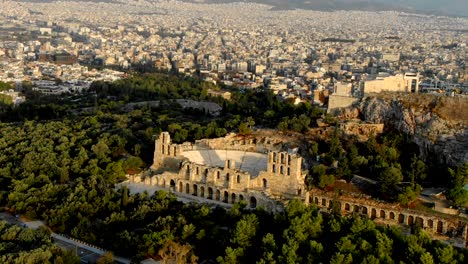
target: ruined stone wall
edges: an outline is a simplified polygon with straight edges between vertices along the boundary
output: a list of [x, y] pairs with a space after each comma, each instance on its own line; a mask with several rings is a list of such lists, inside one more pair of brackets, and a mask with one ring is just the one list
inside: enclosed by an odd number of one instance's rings
[[436, 215], [410, 209], [402, 208], [397, 204], [392, 204], [380, 202], [371, 199], [343, 196], [332, 197], [334, 195], [318, 190], [312, 190], [306, 194], [305, 204], [314, 204], [320, 208], [327, 210], [338, 210], [341, 214], [345, 215], [354, 213], [363, 215], [377, 221], [380, 221], [387, 224], [391, 224], [407, 226], [412, 226], [416, 225], [427, 231], [430, 234], [435, 235], [440, 234], [458, 238], [467, 243], [468, 239], [468, 221], [457, 218], [444, 217], [440, 215]]

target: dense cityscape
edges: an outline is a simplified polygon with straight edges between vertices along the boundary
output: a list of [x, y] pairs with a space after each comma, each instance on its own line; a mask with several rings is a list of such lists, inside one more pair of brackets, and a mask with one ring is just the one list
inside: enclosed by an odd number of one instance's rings
[[468, 73], [467, 64], [468, 18], [396, 11], [321, 11], [297, 9], [287, 10], [253, 2], [198, 3], [202, 1], [148, 0], [124, 1], [0, 1], [0, 263], [405, 263], [465, 263], [468, 243]]

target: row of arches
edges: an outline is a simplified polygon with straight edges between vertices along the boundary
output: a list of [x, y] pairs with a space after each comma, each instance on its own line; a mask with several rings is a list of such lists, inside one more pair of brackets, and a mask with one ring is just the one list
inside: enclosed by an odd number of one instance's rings
[[[191, 180], [192, 172], [196, 176], [198, 177], [201, 182], [206, 183], [208, 179], [209, 175], [209, 168], [194, 165], [186, 164], [185, 167], [185, 179], [187, 180]], [[238, 173], [237, 175], [232, 175], [229, 172], [225, 173], [221, 170], [217, 170], [213, 172], [214, 174], [214, 180], [218, 181], [219, 180], [224, 180], [225, 185], [229, 185], [229, 183], [234, 182], [238, 184], [242, 184], [242, 179], [245, 178], [245, 177]]]
[[272, 152], [270, 160], [270, 162], [275, 163], [277, 163], [291, 165], [291, 155], [288, 154], [283, 152], [278, 153], [276, 152]]
[[389, 220], [402, 225], [414, 226], [414, 225], [442, 234], [446, 233], [448, 224], [444, 221], [413, 214], [407, 213], [397, 212], [390, 210], [372, 207], [370, 206], [357, 204], [349, 202], [343, 202], [323, 197], [314, 197], [310, 196], [308, 202], [316, 204], [318, 207], [330, 209], [337, 209], [344, 214], [355, 213], [361, 214], [373, 219], [378, 219]]
[[181, 193], [187, 194], [206, 199], [218, 201], [223, 202], [229, 204], [233, 204], [240, 201], [246, 201], [249, 207], [253, 208], [257, 208], [257, 198], [253, 196], [248, 197], [248, 201], [244, 195], [234, 192], [230, 192], [226, 190], [221, 190], [215, 187], [208, 187], [204, 185], [194, 184], [187, 182], [179, 181], [177, 190], [174, 188], [175, 184], [174, 180], [171, 180], [171, 184], [172, 190]]

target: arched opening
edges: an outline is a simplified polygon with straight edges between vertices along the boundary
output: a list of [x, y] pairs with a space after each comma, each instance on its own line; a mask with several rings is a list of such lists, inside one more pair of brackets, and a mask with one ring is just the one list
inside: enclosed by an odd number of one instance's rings
[[390, 213], [390, 218], [391, 220], [395, 220], [395, 213], [391, 212]]
[[407, 225], [408, 224], [409, 225], [413, 225], [414, 223], [414, 217], [413, 216], [409, 216], [408, 219]]
[[384, 218], [386, 218], [386, 214], [384, 210], [380, 210], [380, 218], [386, 219]]
[[266, 189], [267, 187], [267, 180], [265, 179], [262, 180], [263, 184], [263, 188]]
[[213, 199], [213, 190], [210, 186], [208, 189], [208, 197], [206, 198], [210, 199]]
[[275, 173], [276, 173], [276, 166], [274, 163], [272, 166], [272, 172]]
[[288, 166], [287, 171], [287, 176], [290, 176], [290, 168]]
[[326, 206], [326, 199], [322, 198], [321, 204], [322, 206]]
[[231, 203], [235, 203], [236, 201], [236, 195], [237, 194], [233, 193], [231, 195]]
[[200, 188], [200, 197], [205, 197], [205, 189], [202, 185]]
[[291, 157], [289, 154], [287, 157], [287, 164], [290, 165], [291, 165]]
[[167, 155], [171, 155], [170, 147], [168, 144], [167, 149]]
[[422, 228], [424, 227], [424, 220], [420, 217], [416, 217], [415, 220], [415, 225]]
[[229, 195], [227, 191], [224, 191], [224, 193], [223, 202], [228, 203], [229, 197]]
[[312, 204], [313, 203], [313, 199], [310, 195], [309, 197], [309, 204]]
[[196, 175], [199, 175], [199, 167], [197, 165], [196, 170]]
[[275, 152], [273, 152], [273, 161], [276, 162], [277, 162], [277, 153]]
[[173, 154], [175, 157], [177, 153], [177, 149], [174, 145], [173, 150]]
[[284, 174], [284, 167], [282, 166], [280, 166], [280, 174]]
[[239, 200], [242, 201], [244, 200], [244, 196], [242, 195], [243, 194], [239, 195]]
[[230, 180], [230, 175], [228, 172], [226, 175], [226, 182], [229, 182]]
[[220, 190], [218, 190], [216, 191], [216, 195], [215, 199], [218, 201], [220, 201], [221, 197], [220, 196]]
[[183, 190], [183, 183], [181, 182], [179, 182], [179, 192], [181, 192], [182, 194]]
[[281, 153], [281, 163], [284, 164], [285, 162], [285, 157], [284, 153]]
[[189, 183], [186, 183], [186, 193], [189, 194], [190, 192], [190, 187]]
[[239, 173], [237, 176], [237, 183], [240, 183], [240, 178], [241, 180]]
[[218, 171], [217, 170], [216, 175], [217, 179], [220, 179], [220, 172]]
[[174, 180], [170, 180], [170, 189], [173, 191], [175, 191], [176, 185]]
[[405, 216], [403, 214], [399, 214], [398, 221], [398, 223], [403, 224], [405, 219]]
[[367, 207], [363, 207], [363, 209], [362, 213], [366, 215], [368, 215], [368, 208]]
[[434, 223], [432, 219], [429, 219], [428, 222], [428, 227], [431, 229], [435, 228], [434, 227]]
[[299, 189], [297, 193], [299, 197], [300, 196], [302, 195], [302, 189]]
[[195, 183], [193, 186], [193, 194], [194, 196], [198, 196], [198, 187]]
[[376, 217], [376, 213], [377, 215], [376, 211], [375, 207], [374, 209], [373, 207], [371, 210], [371, 219], [375, 219]]
[[257, 204], [257, 202], [256, 198], [252, 196], [250, 199], [250, 207], [252, 208], [256, 208]]
[[350, 211], [350, 206], [347, 202], [345, 205], [345, 211]]
[[359, 212], [359, 206], [355, 205], [354, 206], [354, 210], [353, 211], [357, 213]]
[[443, 233], [443, 222], [439, 221], [437, 223], [437, 227], [436, 232], [439, 233]]
[[317, 204], [319, 204], [319, 200], [316, 196], [315, 199], [315, 204], [319, 205]]

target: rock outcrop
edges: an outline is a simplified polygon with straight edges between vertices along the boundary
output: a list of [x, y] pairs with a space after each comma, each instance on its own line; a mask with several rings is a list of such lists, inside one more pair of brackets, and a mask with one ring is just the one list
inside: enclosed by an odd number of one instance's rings
[[392, 128], [411, 136], [412, 140], [418, 145], [423, 156], [434, 155], [437, 160], [452, 165], [458, 165], [468, 160], [468, 98], [461, 98], [445, 97], [430, 95], [400, 94], [392, 94], [380, 95], [380, 94], [363, 98], [360, 104], [357, 108], [359, 110], [361, 119], [367, 122], [374, 123], [384, 123], [386, 128]]

